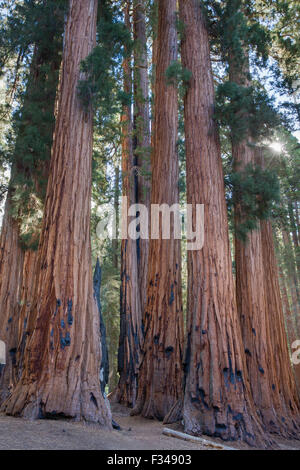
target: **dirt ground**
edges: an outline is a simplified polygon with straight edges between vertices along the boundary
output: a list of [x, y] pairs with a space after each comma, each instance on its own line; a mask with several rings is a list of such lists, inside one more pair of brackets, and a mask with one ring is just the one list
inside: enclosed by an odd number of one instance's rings
[[[46, 420], [32, 421], [0, 415], [0, 450], [185, 450], [207, 450], [207, 448], [197, 444], [165, 436], [162, 434], [163, 424], [156, 421], [147, 420], [139, 417], [130, 417], [128, 409], [119, 405], [113, 407], [113, 419], [122, 427], [121, 431], [108, 432], [96, 426], [59, 420], [60, 421]], [[288, 442], [280, 441], [279, 448], [300, 450], [300, 441], [292, 441]], [[247, 449], [247, 446], [227, 443], [231, 447]], [[216, 438], [213, 442], [221, 442]]]

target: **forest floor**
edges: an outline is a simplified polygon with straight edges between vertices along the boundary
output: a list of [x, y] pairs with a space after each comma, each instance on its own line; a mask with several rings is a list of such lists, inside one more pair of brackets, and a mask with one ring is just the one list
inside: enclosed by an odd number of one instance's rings
[[[184, 441], [163, 435], [162, 432], [164, 427], [162, 423], [137, 417], [130, 417], [128, 409], [119, 405], [113, 405], [113, 418], [121, 427], [121, 431], [114, 431], [110, 433], [96, 426], [59, 420], [44, 420], [32, 421], [0, 415], [0, 450], [181, 450], [185, 451], [192, 450], [208, 450], [200, 444]], [[279, 448], [300, 450], [300, 441], [279, 441]], [[238, 449], [248, 449], [247, 445], [227, 443], [228, 446]], [[227, 444], [215, 438], [214, 442]], [[167, 426], [180, 430], [177, 426]]]

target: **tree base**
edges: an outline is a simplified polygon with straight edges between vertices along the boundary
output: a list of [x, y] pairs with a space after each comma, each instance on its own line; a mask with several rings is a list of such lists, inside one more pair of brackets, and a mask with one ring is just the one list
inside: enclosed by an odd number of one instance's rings
[[51, 393], [51, 389], [50, 385], [38, 388], [37, 383], [26, 385], [19, 383], [14, 391], [11, 395], [1, 406], [0, 411], [10, 416], [21, 417], [29, 419], [71, 419], [77, 421], [83, 421], [97, 424], [112, 430], [112, 417], [108, 400], [102, 396], [100, 390], [86, 388], [86, 389], [75, 393], [65, 392], [64, 394], [60, 393], [53, 386], [54, 393]]

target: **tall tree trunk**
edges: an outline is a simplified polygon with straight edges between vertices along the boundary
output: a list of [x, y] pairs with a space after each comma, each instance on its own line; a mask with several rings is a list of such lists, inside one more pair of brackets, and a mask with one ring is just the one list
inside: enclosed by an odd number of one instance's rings
[[[182, 396], [182, 354], [183, 330], [181, 279], [181, 256], [180, 241], [174, 239], [174, 227], [172, 226], [170, 240], [162, 239], [162, 231], [160, 226], [159, 239], [151, 239], [149, 249], [147, 297], [144, 316], [145, 336], [143, 355], [139, 375], [139, 388], [137, 404], [132, 414], [141, 414], [145, 417], [163, 419], [172, 407]], [[159, 1], [158, 9], [157, 62], [156, 67], [153, 149], [151, 158], [152, 172], [151, 204], [166, 204], [170, 206], [179, 202], [178, 179], [177, 133], [178, 121], [178, 105], [177, 86], [167, 83], [166, 72], [171, 63], [177, 59], [176, 0]]]
[[[294, 402], [289, 408], [287, 399], [281, 392], [281, 372], [277, 370], [277, 362], [286, 359], [286, 353], [282, 341], [282, 336], [276, 336], [278, 343], [274, 343], [275, 339], [272, 334], [272, 326], [271, 317], [273, 313], [269, 299], [270, 293], [281, 303], [278, 279], [276, 285], [272, 284], [272, 277], [267, 275], [270, 266], [265, 266], [264, 253], [265, 249], [262, 238], [262, 233], [259, 226], [257, 230], [253, 230], [248, 233], [246, 241], [242, 240], [236, 235], [235, 240], [235, 253], [236, 275], [237, 307], [239, 312], [251, 389], [255, 404], [262, 418], [266, 430], [284, 435], [295, 435], [295, 414], [297, 414], [297, 407]], [[243, 171], [247, 165], [256, 166], [258, 157], [249, 130], [241, 141], [234, 138], [234, 129], [232, 129], [232, 152], [235, 171]], [[236, 55], [233, 45], [229, 58], [229, 80], [244, 88], [251, 86], [249, 60], [249, 52], [246, 44], [242, 44], [244, 56]], [[235, 230], [237, 235], [239, 226], [247, 217], [241, 206], [241, 201], [236, 193], [235, 198]], [[276, 314], [278, 321], [282, 314], [282, 306], [276, 303]], [[274, 357], [274, 350], [275, 344], [277, 352], [283, 356], [279, 359]], [[241, 109], [237, 112], [241, 114], [245, 111]], [[291, 371], [288, 363], [285, 368]], [[276, 287], [279, 291], [271, 292]], [[238, 6], [235, 13], [239, 12]]]
[[298, 331], [298, 334], [300, 334], [300, 295], [297, 276], [294, 254], [290, 236], [285, 227], [282, 227], [282, 237], [284, 249], [284, 261], [288, 278], [288, 284], [291, 297], [292, 301], [292, 310], [295, 318]]
[[[142, 323], [140, 294], [138, 276], [137, 241], [129, 237], [121, 242], [121, 276], [120, 329], [120, 340], [118, 356], [118, 369], [120, 376], [116, 397], [117, 401], [131, 407], [135, 406], [137, 393], [137, 376], [140, 357], [142, 338]], [[123, 188], [123, 196], [127, 197], [128, 207], [135, 203], [135, 183], [133, 154], [132, 127], [132, 120], [131, 105], [127, 105], [123, 107], [122, 122], [122, 166]], [[132, 94], [132, 77], [130, 57], [126, 57], [123, 64], [124, 76], [124, 91], [128, 94]], [[127, 1], [125, 8], [125, 23], [129, 31], [131, 31], [130, 16], [129, 17], [130, 1]], [[127, 208], [123, 206], [122, 223], [128, 226], [130, 221], [127, 215]]]
[[[279, 393], [280, 401], [276, 407], [276, 411], [282, 420], [287, 420], [287, 416], [292, 420], [293, 432], [297, 437], [297, 429], [300, 430], [300, 405], [296, 386], [295, 379], [299, 375], [300, 365], [294, 367], [295, 375], [292, 369], [288, 347], [287, 336], [284, 323], [284, 317], [281, 299], [277, 264], [274, 246], [273, 234], [271, 221], [261, 221], [261, 228], [264, 276], [265, 280], [266, 299], [268, 308], [268, 318], [271, 343], [271, 349], [269, 353], [272, 354], [275, 359], [274, 369], [275, 373], [272, 378], [272, 391], [275, 386]], [[270, 368], [270, 361], [268, 365]]]
[[204, 224], [205, 236], [202, 250], [188, 251], [188, 292], [187, 343], [185, 363], [186, 382], [183, 414], [185, 430], [193, 434], [204, 434], [220, 437], [225, 440], [243, 440], [253, 444], [263, 444], [262, 431], [251, 396], [236, 305], [228, 231], [227, 214], [221, 157], [218, 134], [213, 120], [214, 106], [214, 89], [210, 58], [208, 34], [200, 4], [197, 0], [181, 0], [180, 4], [180, 18], [184, 28], [182, 44], [182, 65], [193, 73], [184, 101], [186, 146], [187, 200], [190, 204], [204, 204]]
[[[118, 234], [119, 230], [119, 203], [120, 191], [119, 187], [120, 181], [120, 169], [118, 163], [116, 163], [115, 172], [115, 178], [114, 197], [113, 202], [114, 200], [114, 208], [116, 220], [116, 234]], [[119, 263], [118, 248], [119, 244], [118, 242], [118, 238], [116, 238], [112, 240], [113, 261], [113, 265], [116, 270], [120, 269], [119, 268]]]
[[298, 201], [295, 201], [295, 219], [296, 227], [298, 236], [298, 240], [299, 242], [300, 234], [300, 218], [298, 206]]
[[291, 231], [292, 235], [293, 245], [295, 255], [295, 259], [297, 268], [298, 279], [300, 279], [300, 266], [299, 245], [299, 241], [298, 237], [297, 228], [292, 201], [289, 198], [288, 203], [288, 208], [290, 223]]
[[109, 379], [109, 360], [107, 344], [107, 340], [106, 329], [102, 311], [100, 290], [101, 292], [102, 273], [99, 258], [97, 258], [96, 264], [93, 277], [93, 282], [94, 296], [97, 303], [100, 321], [100, 328], [101, 350], [100, 378], [101, 391], [104, 395], [105, 389], [108, 383]]
[[95, 43], [96, 35], [97, 0], [70, 0], [68, 18], [65, 31], [63, 60], [57, 116], [43, 223], [38, 256], [38, 275], [33, 304], [28, 323], [28, 337], [24, 358], [24, 371], [12, 395], [2, 406], [2, 410], [9, 414], [34, 418], [43, 417], [63, 416], [95, 422], [111, 427], [111, 417], [109, 406], [101, 394], [99, 378], [101, 355], [99, 314], [93, 292], [91, 260], [90, 223], [92, 135], [93, 126], [92, 112], [83, 109], [77, 94], [78, 79], [82, 77], [79, 64], [91, 51]]
[[[134, 151], [135, 159], [135, 164], [137, 168], [136, 193], [136, 203], [143, 204], [150, 210], [151, 175], [150, 154], [151, 147], [149, 105], [149, 86], [148, 69], [147, 50], [146, 21], [145, 17], [146, 1], [134, 0], [133, 5], [133, 19], [135, 47], [134, 54], [134, 98], [135, 108], [134, 117], [135, 147]], [[138, 264], [139, 286], [141, 298], [141, 310], [143, 313], [145, 307], [147, 287], [147, 278], [149, 247], [149, 240], [138, 239]]]
[[282, 268], [282, 267], [279, 263], [278, 268], [278, 270], [280, 283], [281, 295], [284, 313], [286, 321], [287, 331], [288, 335], [289, 343], [290, 346], [297, 338], [295, 321], [291, 311], [286, 284], [285, 277]]
[[18, 319], [19, 303], [21, 298], [22, 270], [24, 254], [20, 244], [19, 233], [19, 223], [11, 215], [12, 205], [10, 190], [6, 202], [0, 241], [0, 340], [5, 342], [6, 346], [6, 366], [1, 369], [0, 376], [0, 403], [7, 398], [15, 383], [15, 365], [18, 335]]
[[17, 321], [18, 321], [18, 328], [16, 357], [15, 370], [16, 383], [22, 377], [24, 354], [28, 333], [27, 329], [28, 319], [32, 306], [34, 295], [36, 281], [37, 265], [37, 251], [29, 249], [24, 252], [24, 258], [22, 270], [22, 282], [21, 289], [19, 313]]
[[[20, 179], [22, 188], [33, 185], [31, 190], [34, 194], [34, 205], [38, 199], [43, 200], [48, 175], [52, 137], [54, 128], [54, 107], [61, 55], [62, 44], [61, 33], [63, 13], [62, 7], [58, 7], [45, 22], [43, 26], [46, 30], [48, 23], [52, 23], [52, 27], [44, 32], [53, 45], [50, 50], [44, 39], [35, 45], [31, 66], [22, 108], [21, 118], [17, 127], [17, 137], [15, 146], [8, 194], [2, 228], [1, 240], [0, 279], [0, 336], [7, 344], [7, 366], [2, 371], [0, 382], [0, 401], [7, 397], [12, 390], [19, 372], [19, 355], [18, 350], [19, 336], [23, 337], [24, 323], [21, 319], [30, 300], [34, 276], [28, 265], [29, 261], [35, 258], [35, 254], [30, 248], [24, 252], [21, 248], [22, 217], [26, 217], [30, 211], [35, 209], [31, 204], [31, 199], [23, 199], [21, 207], [16, 207], [14, 196], [16, 191], [20, 189]], [[31, 233], [31, 242], [39, 239], [39, 227], [35, 227], [35, 233]], [[38, 151], [32, 136], [36, 132], [40, 136]], [[27, 164], [28, 154], [32, 160], [32, 164]], [[32, 275], [31, 279], [27, 279], [27, 271]], [[56, 22], [53, 28], [53, 18]]]
[[[279, 263], [278, 268], [279, 278], [281, 286], [281, 296], [284, 312], [288, 341], [289, 351], [291, 355], [295, 351], [292, 347], [293, 343], [298, 339], [297, 330], [296, 324], [291, 311], [288, 296], [285, 280], [285, 277], [281, 266]], [[300, 364], [293, 364], [293, 369], [297, 387], [298, 393], [298, 399], [300, 399]]]

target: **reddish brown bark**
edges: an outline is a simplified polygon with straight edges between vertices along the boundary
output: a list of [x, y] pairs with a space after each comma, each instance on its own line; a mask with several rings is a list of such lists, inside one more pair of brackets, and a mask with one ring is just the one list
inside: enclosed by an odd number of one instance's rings
[[[149, 210], [150, 206], [151, 178], [150, 151], [151, 150], [150, 127], [149, 104], [149, 85], [148, 72], [147, 49], [146, 24], [145, 15], [146, 1], [134, 0], [133, 5], [133, 25], [135, 45], [134, 56], [134, 101], [135, 105], [134, 120], [135, 146], [134, 152], [135, 158], [135, 164], [137, 168], [136, 189], [136, 202], [139, 204], [144, 204]], [[139, 239], [137, 248], [138, 250], [138, 265], [139, 285], [141, 300], [141, 310], [143, 313], [146, 300], [149, 245], [149, 240]]]
[[295, 263], [296, 261], [298, 280], [300, 277], [300, 266], [299, 245], [299, 241], [298, 237], [296, 221], [295, 217], [293, 204], [291, 200], [289, 198], [288, 200], [288, 208], [290, 223], [291, 231], [292, 235], [293, 245], [295, 257]]
[[[144, 319], [145, 329], [145, 339], [143, 355], [138, 379], [139, 383], [138, 401], [133, 414], [141, 414], [145, 417], [163, 419], [177, 400], [182, 397], [182, 352], [183, 330], [182, 311], [180, 241], [174, 239], [172, 227], [170, 240], [163, 240], [160, 228], [159, 240], [151, 239], [149, 249], [147, 296]], [[153, 132], [153, 148], [151, 157], [152, 175], [151, 204], [167, 204], [171, 206], [179, 201], [178, 182], [178, 159], [176, 150], [178, 118], [178, 99], [176, 86], [167, 83], [166, 72], [171, 63], [177, 59], [176, 4], [176, 0], [159, 1], [157, 47], [157, 56], [155, 86], [155, 106]]]
[[[283, 317], [278, 279], [276, 285], [274, 280], [278, 273], [274, 266], [273, 261], [265, 259], [265, 253], [272, 246], [264, 246], [262, 230], [258, 229], [248, 232], [246, 241], [240, 240], [238, 236], [235, 237], [236, 289], [237, 304], [241, 325], [252, 395], [257, 409], [258, 409], [266, 430], [287, 436], [295, 434], [297, 409], [296, 403], [290, 399], [295, 394], [290, 380], [287, 385], [290, 389], [289, 398], [282, 393], [283, 388], [281, 371], [277, 367], [278, 362], [287, 360], [286, 367], [288, 376], [292, 379], [291, 369], [282, 334], [275, 335], [273, 328], [273, 314], [277, 319], [277, 329], [282, 325]], [[256, 151], [249, 132], [247, 132], [244, 138], [238, 142], [233, 136], [232, 141], [232, 152], [234, 164], [236, 171], [242, 171], [248, 165], [262, 164], [262, 156]], [[249, 74], [249, 54], [245, 46], [243, 61], [232, 53], [229, 62], [229, 79], [242, 87], [250, 87]], [[248, 217], [243, 212], [238, 195], [235, 195], [235, 225], [237, 234], [239, 225]], [[276, 358], [274, 354], [275, 350], [282, 357]]]
[[285, 262], [288, 279], [288, 284], [291, 298], [292, 302], [292, 309], [296, 322], [298, 333], [300, 333], [300, 295], [298, 282], [295, 261], [293, 249], [290, 235], [284, 227], [282, 227], [282, 237], [284, 248], [284, 255], [285, 257], [284, 262]]
[[16, 359], [15, 369], [16, 383], [22, 377], [23, 364], [25, 348], [28, 335], [27, 326], [34, 296], [37, 270], [37, 251], [29, 250], [24, 251], [24, 258], [22, 270], [22, 279], [20, 299], [20, 304], [18, 314], [18, 329]]
[[35, 418], [42, 417], [62, 416], [94, 422], [111, 427], [110, 410], [101, 393], [99, 379], [101, 355], [99, 314], [93, 292], [91, 261], [90, 226], [92, 134], [93, 124], [91, 111], [84, 111], [78, 97], [77, 89], [78, 79], [82, 77], [79, 64], [91, 51], [95, 43], [96, 34], [97, 0], [70, 0], [68, 18], [66, 25], [59, 100], [43, 224], [38, 255], [37, 280], [32, 307], [28, 323], [28, 337], [24, 357], [24, 371], [12, 395], [3, 405], [2, 410], [9, 414]]
[[[272, 226], [270, 221], [261, 221], [261, 233], [263, 250], [263, 265], [267, 306], [267, 319], [269, 323], [268, 327], [270, 332], [271, 346], [269, 353], [274, 359], [274, 373], [272, 376], [272, 387], [273, 397], [276, 407], [276, 412], [280, 419], [285, 422], [284, 431], [298, 436], [300, 425], [300, 405], [297, 392], [295, 380], [295, 376], [298, 375], [300, 366], [295, 366], [295, 375], [293, 373], [288, 349], [287, 336], [284, 323], [284, 317], [280, 292], [278, 271], [273, 238]], [[269, 361], [268, 366], [272, 372]], [[273, 393], [277, 391], [278, 397]], [[290, 419], [290, 423], [286, 422]]]
[[[120, 340], [118, 356], [118, 370], [120, 377], [116, 397], [117, 401], [131, 407], [135, 405], [137, 393], [137, 377], [140, 358], [142, 338], [142, 323], [140, 293], [139, 287], [138, 276], [137, 241], [129, 238], [122, 240], [121, 249], [121, 281], [120, 324]], [[127, 197], [128, 207], [135, 202], [135, 186], [134, 163], [132, 133], [132, 120], [131, 105], [123, 106], [123, 113], [121, 118], [122, 130], [122, 166], [123, 196]], [[132, 73], [131, 69], [130, 58], [126, 57], [123, 64], [124, 78], [124, 91], [129, 95], [132, 91]], [[130, 18], [129, 14], [130, 2], [128, 1], [125, 8], [125, 22], [128, 29], [131, 30]], [[122, 221], [128, 227], [130, 220], [126, 213], [127, 207], [123, 208]]]
[[241, 439], [251, 444], [261, 445], [265, 443], [259, 421], [251, 396], [236, 305], [228, 231], [227, 215], [220, 148], [218, 134], [213, 120], [214, 106], [214, 89], [210, 58], [208, 33], [198, 0], [186, 0], [180, 2], [180, 18], [184, 26], [182, 45], [182, 65], [193, 73], [184, 101], [185, 115], [187, 189], [188, 203], [205, 205], [204, 209], [205, 213], [204, 224], [205, 236], [203, 250], [188, 251], [188, 302], [186, 368], [186, 379], [184, 405], [184, 425], [187, 432], [193, 434], [205, 434], [220, 437], [225, 440]]
[[288, 295], [286, 286], [285, 277], [281, 266], [279, 263], [278, 268], [279, 278], [280, 282], [281, 294], [282, 301], [284, 314], [286, 322], [289, 342], [290, 346], [296, 339], [296, 327], [295, 323], [290, 307]]
[[6, 346], [6, 365], [2, 370], [0, 374], [0, 403], [9, 395], [15, 383], [15, 365], [17, 345], [18, 318], [19, 304], [21, 297], [22, 269], [24, 254], [19, 241], [19, 226], [18, 221], [14, 220], [11, 214], [11, 195], [9, 193], [7, 198], [3, 220], [0, 242], [0, 340], [5, 342]]
[[[11, 393], [20, 371], [19, 361], [20, 353], [17, 346], [21, 337], [26, 337], [26, 332], [23, 320], [23, 310], [32, 297], [35, 276], [30, 266], [34, 266], [32, 260], [36, 258], [35, 253], [30, 250], [23, 252], [20, 247], [22, 235], [26, 226], [28, 212], [35, 210], [37, 199], [43, 201], [45, 194], [45, 181], [47, 184], [51, 149], [47, 142], [52, 142], [52, 136], [54, 128], [54, 110], [59, 67], [61, 60], [63, 19], [64, 15], [62, 8], [58, 6], [42, 26], [47, 29], [48, 38], [52, 41], [51, 53], [45, 41], [38, 41], [35, 45], [21, 114], [22, 118], [15, 145], [11, 175], [10, 186], [2, 232], [3, 256], [0, 269], [2, 282], [0, 294], [0, 302], [2, 306], [0, 313], [0, 331], [5, 328], [8, 338], [8, 346], [7, 367], [2, 370], [1, 389], [2, 398], [7, 396], [8, 388]], [[34, 185], [34, 197], [24, 200], [22, 205], [16, 207], [14, 196], [16, 189], [20, 190], [20, 178], [24, 187]], [[32, 144], [28, 132], [30, 125], [34, 127], [39, 134], [43, 143], [41, 154], [32, 149]], [[31, 236], [31, 245], [38, 241], [40, 227], [37, 222], [33, 228], [30, 224]], [[39, 106], [42, 110], [39, 123], [32, 115], [32, 109]], [[24, 156], [30, 153], [35, 165], [28, 165]], [[9, 327], [4, 326], [9, 316]], [[14, 218], [10, 215], [13, 209]], [[50, 30], [46, 27], [51, 25]], [[10, 242], [12, 246], [8, 248]]]

